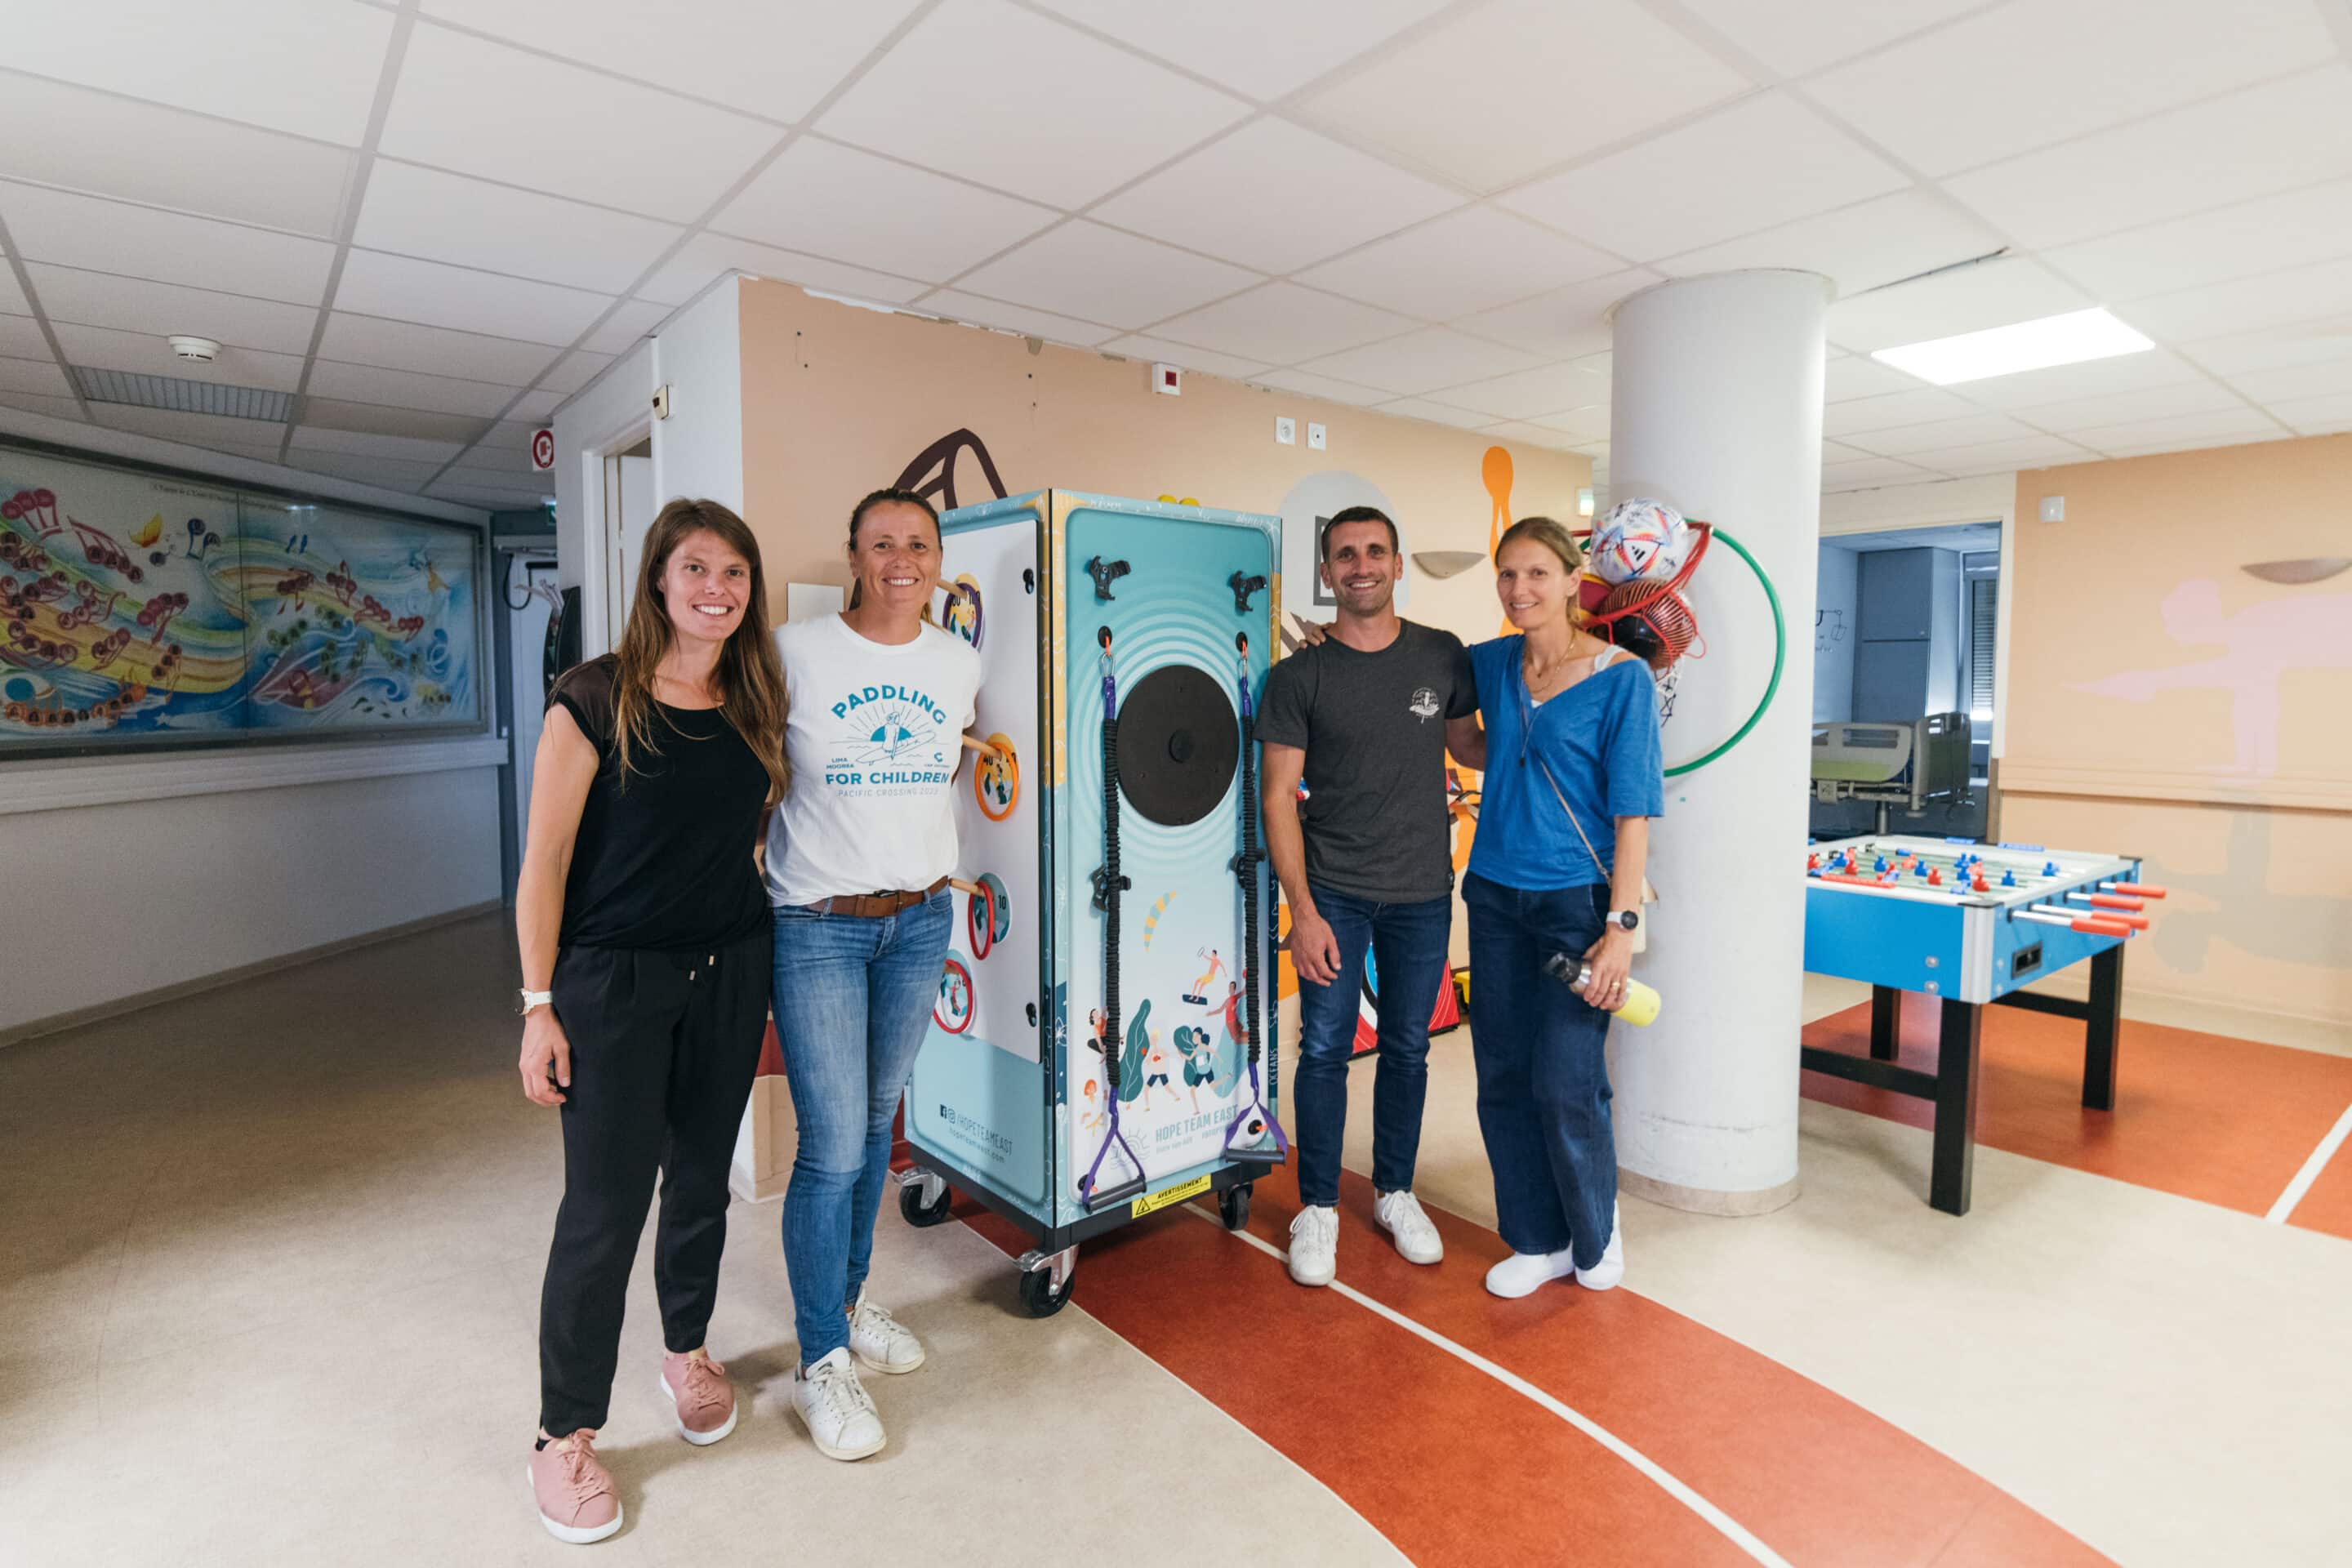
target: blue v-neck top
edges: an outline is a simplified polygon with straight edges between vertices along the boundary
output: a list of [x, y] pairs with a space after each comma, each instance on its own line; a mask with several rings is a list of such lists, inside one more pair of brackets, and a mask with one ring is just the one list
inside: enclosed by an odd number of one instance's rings
[[[1605, 883], [1613, 868], [1616, 817], [1663, 815], [1663, 777], [1655, 684], [1645, 663], [1624, 655], [1538, 706], [1532, 702], [1522, 674], [1523, 637], [1516, 635], [1478, 644], [1470, 649], [1488, 753], [1469, 872], [1505, 886], [1531, 891]], [[1549, 772], [1601, 858], [1597, 865], [1548, 783], [1539, 762]]]

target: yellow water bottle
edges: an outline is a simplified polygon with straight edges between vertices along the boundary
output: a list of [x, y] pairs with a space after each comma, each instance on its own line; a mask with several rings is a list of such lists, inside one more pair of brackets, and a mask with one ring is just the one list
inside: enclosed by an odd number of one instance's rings
[[[1656, 1019], [1662, 1005], [1662, 995], [1657, 990], [1628, 976], [1626, 983], [1626, 999], [1622, 1005], [1612, 1012], [1613, 1016], [1636, 1026], [1647, 1026]], [[1547, 962], [1545, 967], [1580, 996], [1591, 975], [1591, 966], [1566, 953], [1558, 953]]]

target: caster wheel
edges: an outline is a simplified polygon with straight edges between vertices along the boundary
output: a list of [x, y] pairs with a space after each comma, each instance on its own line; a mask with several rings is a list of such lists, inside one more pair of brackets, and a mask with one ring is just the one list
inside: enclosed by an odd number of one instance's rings
[[945, 1222], [950, 1216], [953, 1191], [942, 1183], [937, 1199], [928, 1204], [923, 1201], [923, 1183], [908, 1183], [899, 1188], [898, 1204], [903, 1218], [915, 1227], [930, 1227]]
[[1022, 1306], [1027, 1314], [1035, 1318], [1050, 1317], [1057, 1312], [1068, 1302], [1075, 1289], [1075, 1272], [1066, 1276], [1058, 1290], [1054, 1287], [1051, 1268], [1039, 1268], [1022, 1272], [1019, 1277], [1019, 1294]]
[[1219, 1212], [1224, 1226], [1230, 1231], [1241, 1231], [1246, 1226], [1250, 1212], [1252, 1184], [1244, 1183], [1226, 1189], [1219, 1194]]

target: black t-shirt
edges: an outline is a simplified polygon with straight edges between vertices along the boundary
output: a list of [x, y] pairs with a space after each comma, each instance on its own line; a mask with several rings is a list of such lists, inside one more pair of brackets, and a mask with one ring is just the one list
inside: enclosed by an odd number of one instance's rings
[[755, 934], [768, 919], [768, 906], [753, 858], [769, 776], [751, 749], [719, 710], [684, 710], [656, 703], [652, 735], [657, 752], [634, 743], [625, 782], [614, 742], [614, 658], [608, 655], [575, 667], [560, 677], [549, 694], [549, 706], [562, 705], [599, 752], [600, 765], [584, 804], [567, 879], [559, 945], [678, 951], [721, 946]]
[[1453, 883], [1444, 776], [1444, 721], [1476, 711], [1476, 685], [1463, 642], [1448, 632], [1404, 621], [1397, 638], [1379, 652], [1363, 653], [1333, 637], [1279, 660], [1268, 676], [1255, 732], [1263, 742], [1302, 748], [1307, 799], [1300, 804], [1307, 872], [1311, 884], [1380, 902], [1419, 902], [1448, 895]]

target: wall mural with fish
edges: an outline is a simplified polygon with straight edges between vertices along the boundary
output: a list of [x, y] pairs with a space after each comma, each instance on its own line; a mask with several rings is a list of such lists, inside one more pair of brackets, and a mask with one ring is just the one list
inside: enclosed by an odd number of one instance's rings
[[40, 750], [127, 749], [238, 738], [478, 727], [483, 721], [478, 600], [480, 533], [465, 527], [247, 493], [215, 484], [0, 447], [0, 757]]

